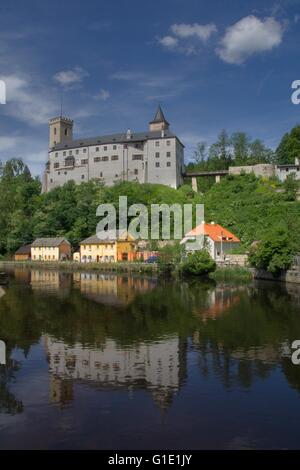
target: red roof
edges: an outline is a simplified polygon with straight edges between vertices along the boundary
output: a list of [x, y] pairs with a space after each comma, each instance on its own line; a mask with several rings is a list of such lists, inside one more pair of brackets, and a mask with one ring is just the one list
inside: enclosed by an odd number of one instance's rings
[[201, 235], [204, 231], [204, 235], [210, 237], [214, 241], [221, 241], [221, 237], [223, 242], [240, 242], [239, 238], [225, 228], [218, 224], [210, 223], [212, 224], [206, 223], [202, 223], [196, 227], [185, 236]]

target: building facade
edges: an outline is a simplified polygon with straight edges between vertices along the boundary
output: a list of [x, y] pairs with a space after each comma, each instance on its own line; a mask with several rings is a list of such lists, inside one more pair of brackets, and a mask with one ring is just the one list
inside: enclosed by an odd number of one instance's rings
[[67, 239], [61, 238], [37, 238], [31, 245], [31, 259], [34, 261], [56, 261], [63, 260], [71, 258], [71, 246]]
[[114, 240], [109, 236], [109, 232], [108, 230], [106, 239], [101, 239], [97, 237], [97, 235], [92, 236], [80, 242], [80, 256], [78, 261], [85, 262], [106, 262], [129, 261], [134, 261], [136, 258], [137, 245], [133, 237], [126, 232], [118, 235], [116, 240]]
[[31, 259], [31, 245], [29, 244], [27, 245], [21, 246], [15, 253], [15, 257], [14, 255], [15, 261], [26, 261]]
[[65, 117], [52, 118], [49, 122], [50, 133], [49, 144], [49, 157], [43, 177], [43, 192], [47, 192], [56, 187], [62, 185], [71, 180], [78, 184], [95, 178], [110, 186], [119, 181], [137, 181], [141, 183], [159, 183], [175, 188], [181, 185], [183, 180], [184, 147], [178, 138], [169, 128], [169, 124], [165, 118], [162, 110], [159, 106], [155, 116], [149, 124], [149, 130], [145, 132], [134, 133], [128, 129], [127, 133], [122, 133], [91, 138], [73, 140], [73, 121]]

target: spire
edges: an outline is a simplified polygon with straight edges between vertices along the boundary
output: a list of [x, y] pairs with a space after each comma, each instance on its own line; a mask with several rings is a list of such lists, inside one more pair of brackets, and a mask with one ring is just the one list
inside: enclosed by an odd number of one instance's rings
[[149, 123], [150, 125], [150, 130], [154, 130], [153, 131], [157, 130], [168, 129], [169, 125], [168, 121], [165, 118], [164, 114], [160, 105], [159, 105], [156, 112], [154, 119]]

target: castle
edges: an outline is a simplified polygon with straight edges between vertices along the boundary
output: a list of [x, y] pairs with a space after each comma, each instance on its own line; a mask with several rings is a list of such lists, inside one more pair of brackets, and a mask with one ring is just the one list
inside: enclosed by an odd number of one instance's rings
[[49, 157], [43, 177], [43, 192], [47, 192], [56, 187], [62, 185], [71, 180], [78, 184], [93, 179], [97, 179], [110, 186], [119, 181], [137, 181], [141, 183], [159, 183], [175, 188], [182, 184], [184, 159], [184, 146], [176, 135], [169, 129], [169, 125], [160, 106], [159, 106], [154, 118], [149, 124], [149, 131], [134, 133], [129, 129], [124, 133], [73, 140], [73, 120], [62, 116], [50, 119], [49, 124], [50, 131], [49, 142]]

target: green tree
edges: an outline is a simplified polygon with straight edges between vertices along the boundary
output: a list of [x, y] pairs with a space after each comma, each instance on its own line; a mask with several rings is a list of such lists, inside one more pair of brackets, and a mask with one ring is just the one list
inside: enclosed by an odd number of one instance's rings
[[281, 141], [276, 150], [276, 164], [291, 164], [295, 162], [295, 158], [300, 158], [300, 125], [296, 125], [290, 132], [285, 134], [282, 138]]
[[192, 253], [188, 254], [186, 258], [180, 266], [180, 270], [183, 275], [203, 276], [215, 271], [216, 267], [216, 263], [211, 257], [209, 253], [206, 249], [201, 249], [203, 250], [198, 250]]

